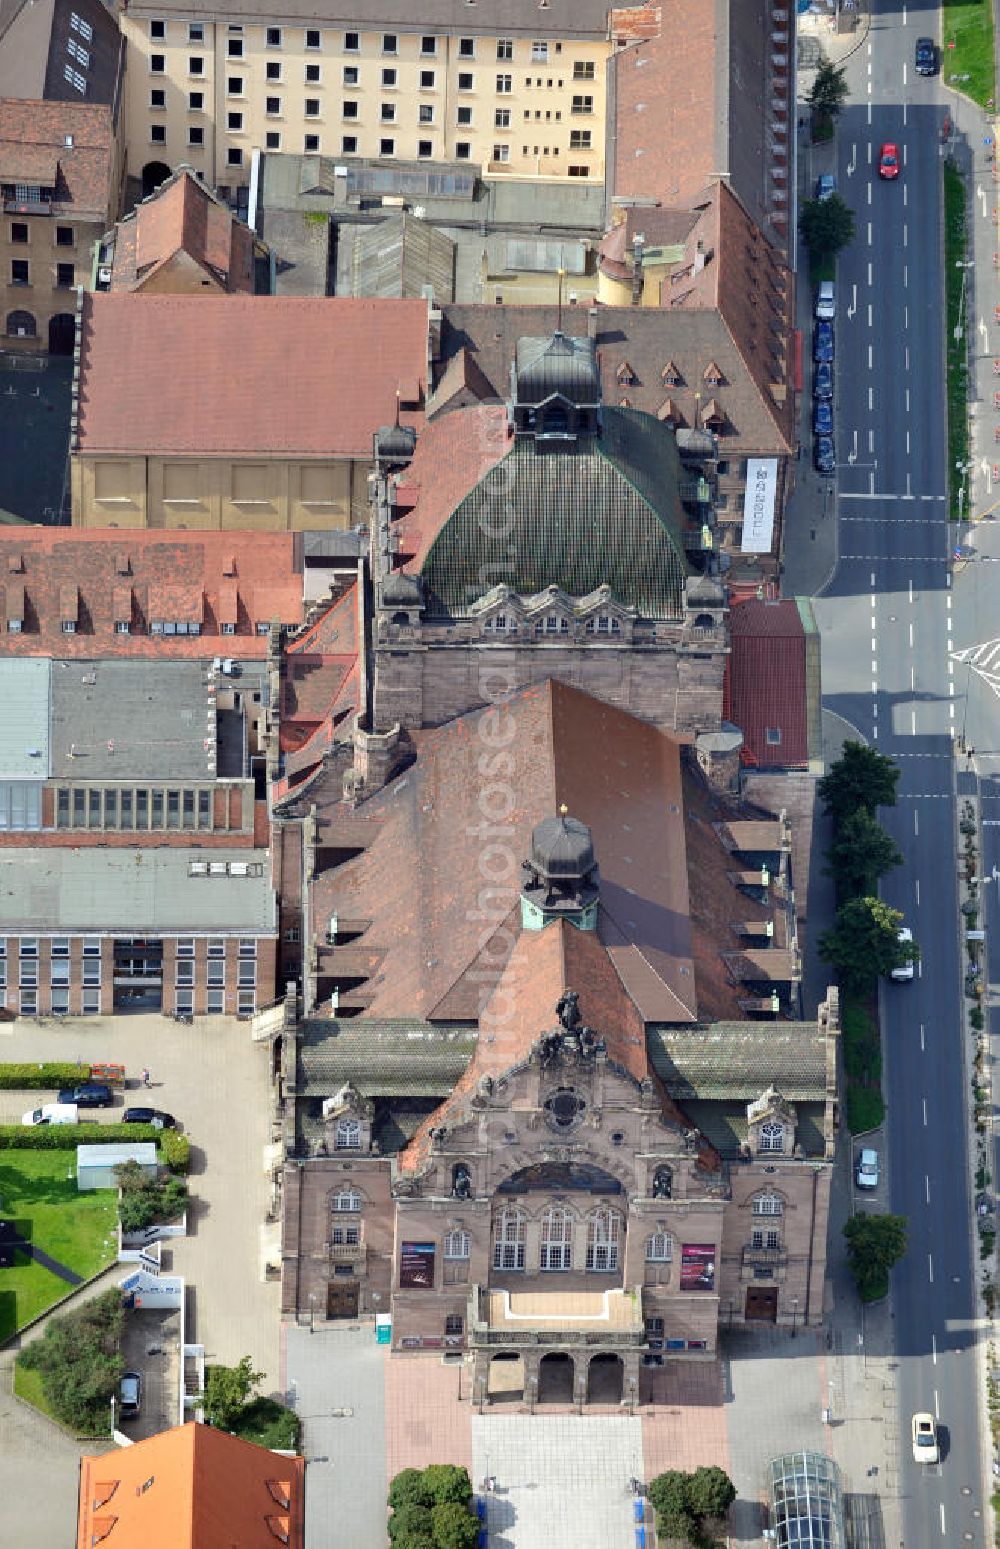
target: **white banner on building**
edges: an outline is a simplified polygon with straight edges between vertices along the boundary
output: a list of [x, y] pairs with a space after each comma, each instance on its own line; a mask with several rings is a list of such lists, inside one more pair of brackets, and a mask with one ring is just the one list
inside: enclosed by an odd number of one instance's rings
[[750, 458], [747, 463], [741, 550], [745, 554], [769, 554], [772, 548], [778, 464], [775, 458], [762, 459]]

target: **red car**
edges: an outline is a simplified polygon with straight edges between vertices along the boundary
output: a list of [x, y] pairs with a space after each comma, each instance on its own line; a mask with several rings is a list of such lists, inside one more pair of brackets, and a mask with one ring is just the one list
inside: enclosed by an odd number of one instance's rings
[[887, 142], [882, 144], [879, 157], [879, 177], [889, 180], [895, 179], [899, 176], [900, 164], [897, 144]]

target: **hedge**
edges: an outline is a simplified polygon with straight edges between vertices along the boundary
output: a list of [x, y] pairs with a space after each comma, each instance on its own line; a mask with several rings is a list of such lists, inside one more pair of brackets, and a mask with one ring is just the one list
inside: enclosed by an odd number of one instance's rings
[[62, 1088], [76, 1085], [90, 1079], [91, 1067], [75, 1063], [57, 1063], [25, 1062], [0, 1064], [0, 1089], [27, 1089]]
[[147, 1124], [115, 1124], [77, 1123], [79, 1124], [27, 1126], [0, 1125], [0, 1149], [33, 1149], [74, 1150], [78, 1144], [121, 1143], [139, 1141], [155, 1141], [159, 1146], [159, 1161], [175, 1173], [185, 1173], [189, 1166], [189, 1137], [167, 1130], [161, 1130]]

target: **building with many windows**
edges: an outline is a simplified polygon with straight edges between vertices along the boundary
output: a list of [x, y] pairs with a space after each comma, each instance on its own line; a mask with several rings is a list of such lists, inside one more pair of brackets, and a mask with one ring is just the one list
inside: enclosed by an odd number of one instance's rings
[[516, 0], [503, 8], [502, 35], [492, 7], [476, 8], [459, 0], [433, 0], [417, 18], [396, 0], [350, 9], [326, 0], [305, 17], [249, 1], [198, 16], [175, 0], [139, 0], [121, 14], [129, 51], [126, 122], [129, 165], [148, 189], [184, 160], [227, 194], [249, 182], [254, 150], [328, 156], [344, 162], [354, 157], [467, 163], [473, 169], [504, 175], [604, 181], [606, 70], [610, 49], [607, 0]]

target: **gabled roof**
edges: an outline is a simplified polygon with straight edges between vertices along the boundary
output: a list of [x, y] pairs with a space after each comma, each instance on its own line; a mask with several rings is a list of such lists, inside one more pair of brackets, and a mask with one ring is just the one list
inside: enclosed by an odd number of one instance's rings
[[110, 109], [97, 103], [38, 101], [0, 98], [0, 182], [36, 184], [53, 189], [53, 200], [76, 218], [107, 222], [115, 193], [112, 187], [113, 159]]
[[724, 715], [744, 732], [744, 761], [761, 768], [804, 768], [819, 755], [819, 642], [811, 607], [806, 600], [759, 601], [751, 598], [733, 608], [730, 616], [732, 650], [726, 664], [724, 684]]
[[[400, 557], [424, 577], [429, 614], [464, 614], [483, 589], [482, 576], [529, 596], [554, 584], [575, 598], [609, 585], [613, 597], [649, 618], [679, 618], [687, 566], [684, 554], [679, 460], [672, 432], [650, 416], [605, 407], [600, 437], [582, 436], [553, 453], [530, 437], [509, 438], [503, 407], [470, 407], [431, 423], [418, 440], [415, 458], [402, 477], [408, 490], [418, 490], [415, 509], [396, 523]], [[509, 511], [511, 523], [497, 524], [489, 512]]]
[[181, 167], [116, 227], [110, 291], [137, 291], [154, 279], [173, 260], [182, 255], [204, 272], [203, 283], [230, 293], [254, 294], [254, 235], [188, 168]]
[[394, 421], [401, 392], [401, 423], [421, 427], [427, 388], [427, 303], [423, 300], [370, 300], [223, 295], [167, 296], [88, 294], [84, 298], [79, 419], [80, 454], [177, 455], [371, 459], [374, 430]]
[[105, 1454], [81, 1458], [76, 1549], [93, 1549], [98, 1543], [108, 1549], [216, 1549], [231, 1545], [244, 1549], [302, 1549], [304, 1538], [304, 1459], [288, 1458], [217, 1429], [191, 1422]]

